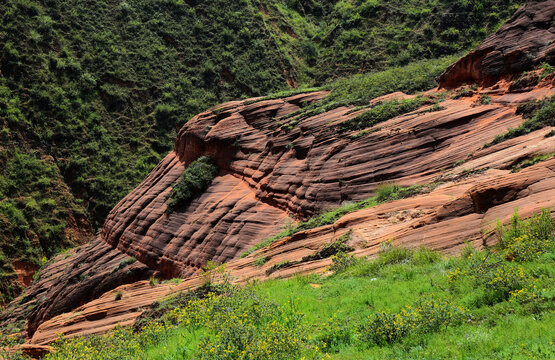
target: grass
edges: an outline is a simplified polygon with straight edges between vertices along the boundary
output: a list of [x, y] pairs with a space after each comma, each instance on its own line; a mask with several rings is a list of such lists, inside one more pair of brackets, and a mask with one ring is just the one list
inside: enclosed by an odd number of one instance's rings
[[555, 156], [555, 153], [549, 153], [547, 154], [541, 154], [531, 157], [533, 158], [523, 160], [521, 161], [517, 164], [512, 167], [511, 172], [518, 172], [523, 169], [527, 167], [529, 167], [540, 162], [548, 160]]
[[[57, 351], [46, 359], [140, 359], [300, 359], [416, 359], [447, 358], [498, 359], [554, 358], [555, 352], [552, 329], [555, 325], [555, 252], [555, 223], [547, 209], [530, 220], [522, 220], [516, 214], [510, 225], [498, 228], [503, 241], [499, 247], [479, 251], [467, 246], [459, 256], [445, 257], [431, 250], [398, 248], [386, 242], [376, 259], [357, 259], [349, 266], [328, 277], [313, 275], [250, 284], [242, 288], [223, 286], [221, 291], [191, 297], [190, 293], [183, 294], [184, 300], [166, 310], [164, 314], [147, 319], [142, 330], [117, 329], [106, 336], [90, 336], [58, 341], [55, 345]], [[508, 252], [528, 254], [526, 247], [514, 247], [515, 243], [532, 244], [535, 250], [533, 258], [515, 257], [510, 261], [505, 257]], [[533, 234], [535, 238], [522, 241], [521, 234]]]
[[241, 259], [258, 250], [268, 246], [276, 241], [285, 237], [290, 236], [302, 231], [326, 225], [332, 224], [346, 214], [363, 209], [379, 205], [381, 203], [412, 196], [423, 191], [430, 191], [434, 188], [436, 184], [422, 185], [415, 185], [408, 187], [403, 187], [393, 184], [381, 184], [376, 190], [376, 195], [367, 199], [357, 202], [347, 204], [330, 211], [323, 213], [308, 220], [299, 223], [294, 226], [289, 222], [280, 233], [268, 238], [256, 245], [241, 254]]

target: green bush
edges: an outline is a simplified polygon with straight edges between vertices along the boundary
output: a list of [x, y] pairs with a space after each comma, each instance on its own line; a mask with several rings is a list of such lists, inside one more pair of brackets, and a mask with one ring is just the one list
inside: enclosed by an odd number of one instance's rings
[[500, 238], [500, 245], [504, 252], [506, 257], [518, 261], [530, 261], [544, 254], [555, 250], [555, 220], [551, 218], [551, 213], [550, 209], [542, 209], [541, 213], [537, 214], [526, 220], [520, 219], [517, 210], [513, 215], [510, 224], [505, 226], [498, 224], [497, 231]]
[[169, 197], [167, 208], [167, 212], [170, 213], [174, 211], [185, 207], [195, 198], [201, 195], [208, 187], [217, 173], [217, 168], [210, 157], [203, 156], [189, 164], [177, 183], [173, 188]]
[[354, 264], [356, 260], [354, 256], [348, 253], [341, 251], [331, 256], [332, 264], [331, 266], [330, 264], [330, 270], [335, 273], [338, 273], [348, 268]]
[[416, 307], [406, 306], [396, 313], [392, 313], [383, 311], [376, 313], [368, 318], [359, 328], [362, 340], [367, 346], [374, 344], [381, 346], [397, 342], [410, 335], [418, 333], [425, 333], [436, 332], [442, 327], [448, 326], [460, 322], [466, 313], [466, 310], [452, 302], [442, 299], [437, 299], [431, 295], [421, 300]]
[[327, 352], [338, 352], [340, 348], [350, 345], [354, 342], [354, 332], [355, 330], [349, 322], [344, 319], [341, 321], [335, 313], [331, 318], [320, 326], [320, 331], [316, 339], [318, 346]]

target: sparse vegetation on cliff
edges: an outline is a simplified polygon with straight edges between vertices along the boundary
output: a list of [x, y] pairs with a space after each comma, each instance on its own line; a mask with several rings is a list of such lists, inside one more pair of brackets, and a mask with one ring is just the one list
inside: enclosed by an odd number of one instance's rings
[[208, 187], [217, 173], [217, 167], [213, 164], [213, 160], [207, 156], [203, 156], [189, 164], [175, 186], [174, 186], [170, 195], [167, 207], [167, 212], [170, 213], [178, 209], [183, 208], [190, 203], [190, 201], [202, 194]]
[[386, 242], [375, 259], [358, 259], [327, 277], [317, 275], [301, 276], [286, 280], [271, 280], [238, 288], [227, 283], [218, 285], [216, 292], [200, 291], [181, 295], [185, 301], [169, 301], [161, 314], [142, 321], [141, 329], [119, 328], [105, 336], [88, 336], [58, 341], [55, 345], [57, 352], [47, 355], [46, 359], [257, 359], [376, 359], [455, 358], [462, 352], [471, 358], [552, 358], [555, 354], [551, 330], [555, 324], [554, 307], [555, 276], [554, 267], [555, 222], [548, 209], [528, 220], [524, 220], [515, 215], [509, 225], [497, 227], [501, 242], [499, 246], [479, 251], [467, 245], [457, 257], [444, 257], [430, 250], [398, 248]]
[[376, 195], [367, 199], [357, 202], [347, 204], [333, 210], [325, 212], [308, 220], [300, 222], [294, 226], [290, 224], [285, 226], [284, 230], [256, 245], [241, 254], [241, 257], [245, 257], [251, 254], [257, 250], [261, 249], [270, 245], [276, 241], [285, 237], [293, 235], [301, 231], [332, 224], [345, 215], [352, 212], [366, 208], [376, 206], [384, 202], [405, 198], [423, 192], [431, 191], [437, 184], [419, 185], [415, 185], [408, 187], [402, 187], [395, 184], [382, 184], [376, 188]]
[[523, 116], [527, 120], [515, 128], [510, 129], [505, 133], [497, 136], [490, 142], [483, 146], [486, 148], [510, 139], [515, 138], [546, 127], [555, 126], [555, 96], [541, 100], [532, 101], [522, 105], [517, 108], [517, 113]]

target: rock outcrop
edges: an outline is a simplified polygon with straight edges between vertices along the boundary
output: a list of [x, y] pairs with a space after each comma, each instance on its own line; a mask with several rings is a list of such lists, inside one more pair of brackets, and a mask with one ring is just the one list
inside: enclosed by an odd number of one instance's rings
[[[484, 144], [522, 122], [523, 118], [515, 112], [518, 105], [555, 94], [555, 75], [546, 76], [524, 91], [511, 91], [511, 75], [542, 61], [552, 61], [552, 44], [544, 44], [544, 30], [552, 34], [552, 23], [546, 28], [538, 18], [555, 8], [552, 1], [533, 2], [517, 12], [510, 22], [484, 42], [482, 55], [468, 56], [451, 67], [441, 78], [445, 87], [468, 81], [500, 80], [492, 86], [480, 86], [473, 96], [444, 100], [438, 110], [426, 105], [417, 111], [393, 118], [365, 133], [339, 132], [337, 126], [361, 113], [349, 107], [340, 107], [302, 120], [293, 126], [284, 128], [278, 119], [328, 95], [325, 91], [301, 94], [274, 100], [254, 99], [225, 103], [193, 117], [179, 132], [175, 147], [139, 186], [121, 201], [110, 213], [100, 234], [90, 243], [52, 260], [42, 271], [38, 279], [0, 317], [1, 325], [27, 320], [26, 334], [34, 345], [46, 345], [61, 333], [72, 335], [104, 332], [118, 324], [132, 324], [147, 306], [173, 292], [200, 284], [199, 270], [210, 260], [225, 262], [235, 281], [240, 283], [253, 278], [282, 277], [313, 271], [325, 271], [330, 259], [304, 260], [328, 242], [352, 229], [351, 245], [356, 256], [372, 256], [382, 241], [391, 239], [406, 246], [426, 246], [448, 252], [456, 252], [467, 240], [480, 247], [495, 241], [488, 230], [496, 219], [506, 220], [517, 206], [525, 217], [545, 207], [555, 208], [555, 159], [544, 161], [516, 173], [509, 171], [517, 164], [536, 155], [552, 153], [555, 148], [555, 137], [547, 135], [555, 129], [549, 127], [485, 148]], [[437, 183], [432, 192], [348, 214], [333, 224], [298, 233], [242, 259], [238, 256], [245, 250], [279, 231], [289, 218], [304, 219], [333, 207], [374, 195], [376, 187], [385, 182], [407, 185]], [[171, 213], [165, 211], [170, 192], [189, 163], [203, 155], [212, 156], [220, 172], [207, 190], [187, 207]], [[537, 44], [530, 65], [512, 66], [513, 53], [531, 50], [530, 44]], [[145, 280], [152, 276], [164, 279], [184, 277], [182, 284], [164, 283], [156, 285]], [[294, 265], [271, 272], [266, 271], [282, 260], [290, 260]], [[504, 36], [514, 28], [531, 36]], [[438, 99], [443, 90], [430, 90], [424, 95]], [[261, 256], [269, 261], [261, 267], [253, 263]], [[528, 23], [518, 19], [537, 12]], [[490, 101], [486, 104], [479, 100], [481, 95], [487, 95]], [[497, 50], [496, 39], [504, 38], [502, 47]]]
[[440, 78], [440, 87], [447, 88], [454, 88], [465, 83], [480, 83], [486, 85], [491, 85], [504, 77], [506, 78], [532, 69], [541, 63], [555, 63], [555, 0], [547, 0], [545, 1], [531, 1], [517, 11], [510, 20], [506, 23], [493, 35], [489, 37], [477, 48], [451, 66]]

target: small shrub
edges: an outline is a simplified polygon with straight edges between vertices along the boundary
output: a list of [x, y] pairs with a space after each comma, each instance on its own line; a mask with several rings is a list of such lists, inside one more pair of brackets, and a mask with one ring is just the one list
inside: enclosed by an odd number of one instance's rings
[[442, 327], [450, 325], [458, 322], [462, 319], [466, 312], [463, 308], [455, 305], [447, 300], [437, 299], [430, 295], [420, 301], [416, 307], [407, 306], [403, 308], [397, 313], [392, 313], [384, 311], [376, 313], [369, 317], [367, 322], [363, 323], [359, 328], [362, 340], [368, 345], [375, 344], [381, 346], [397, 342], [413, 333], [425, 333], [436, 332]]
[[459, 89], [458, 89], [456, 93], [454, 94], [452, 98], [454, 99], [458, 99], [464, 97], [469, 97], [474, 95], [476, 90], [478, 90], [476, 88], [468, 87], [463, 87]]
[[319, 333], [316, 339], [319, 347], [330, 352], [338, 352], [340, 347], [351, 344], [353, 341], [353, 325], [344, 320], [340, 320], [335, 313], [330, 319], [321, 325]]
[[543, 71], [540, 77], [540, 79], [543, 79], [555, 71], [555, 67], [551, 65], [548, 63], [545, 62], [541, 64], [541, 67]]
[[284, 260], [274, 265], [268, 269], [266, 271], [266, 275], [268, 276], [277, 271], [281, 269], [287, 268], [295, 264], [296, 263], [289, 260]]
[[540, 80], [540, 76], [537, 73], [533, 72], [524, 72], [518, 79], [511, 83], [510, 88], [509, 86], [509, 91], [512, 91], [521, 90], [536, 86]]
[[208, 187], [217, 173], [217, 168], [210, 157], [203, 156], [189, 164], [178, 182], [173, 188], [170, 194], [166, 212], [170, 213], [186, 206], [195, 198], [201, 195]]
[[255, 266], [260, 267], [264, 265], [268, 260], [268, 257], [262, 257], [255, 259], [254, 264]]
[[485, 290], [485, 301], [489, 304], [494, 304], [508, 299], [511, 292], [525, 288], [530, 284], [531, 280], [529, 276], [524, 273], [524, 269], [520, 266], [513, 266], [506, 264], [493, 267], [485, 271], [480, 271], [474, 276], [475, 284], [484, 286]]
[[355, 257], [351, 254], [349, 254], [345, 252], [339, 252], [335, 255], [331, 256], [332, 264], [330, 267], [330, 270], [335, 273], [338, 273], [346, 269], [351, 266], [355, 263]]
[[399, 191], [400, 187], [398, 185], [394, 184], [379, 184], [376, 190], [376, 197], [377, 201], [382, 202], [383, 202], [394, 197]]
[[112, 273], [113, 273], [124, 268], [129, 265], [131, 265], [137, 261], [137, 259], [136, 258], [131, 256], [132, 257], [128, 257], [120, 261], [121, 262], [112, 269]]
[[509, 224], [505, 226], [497, 224], [497, 232], [500, 239], [500, 245], [504, 252], [507, 258], [519, 261], [530, 261], [535, 259], [547, 252], [552, 252], [555, 248], [555, 220], [551, 218], [551, 213], [550, 209], [542, 209], [541, 213], [537, 214], [526, 220], [521, 219], [517, 210], [513, 215]]

